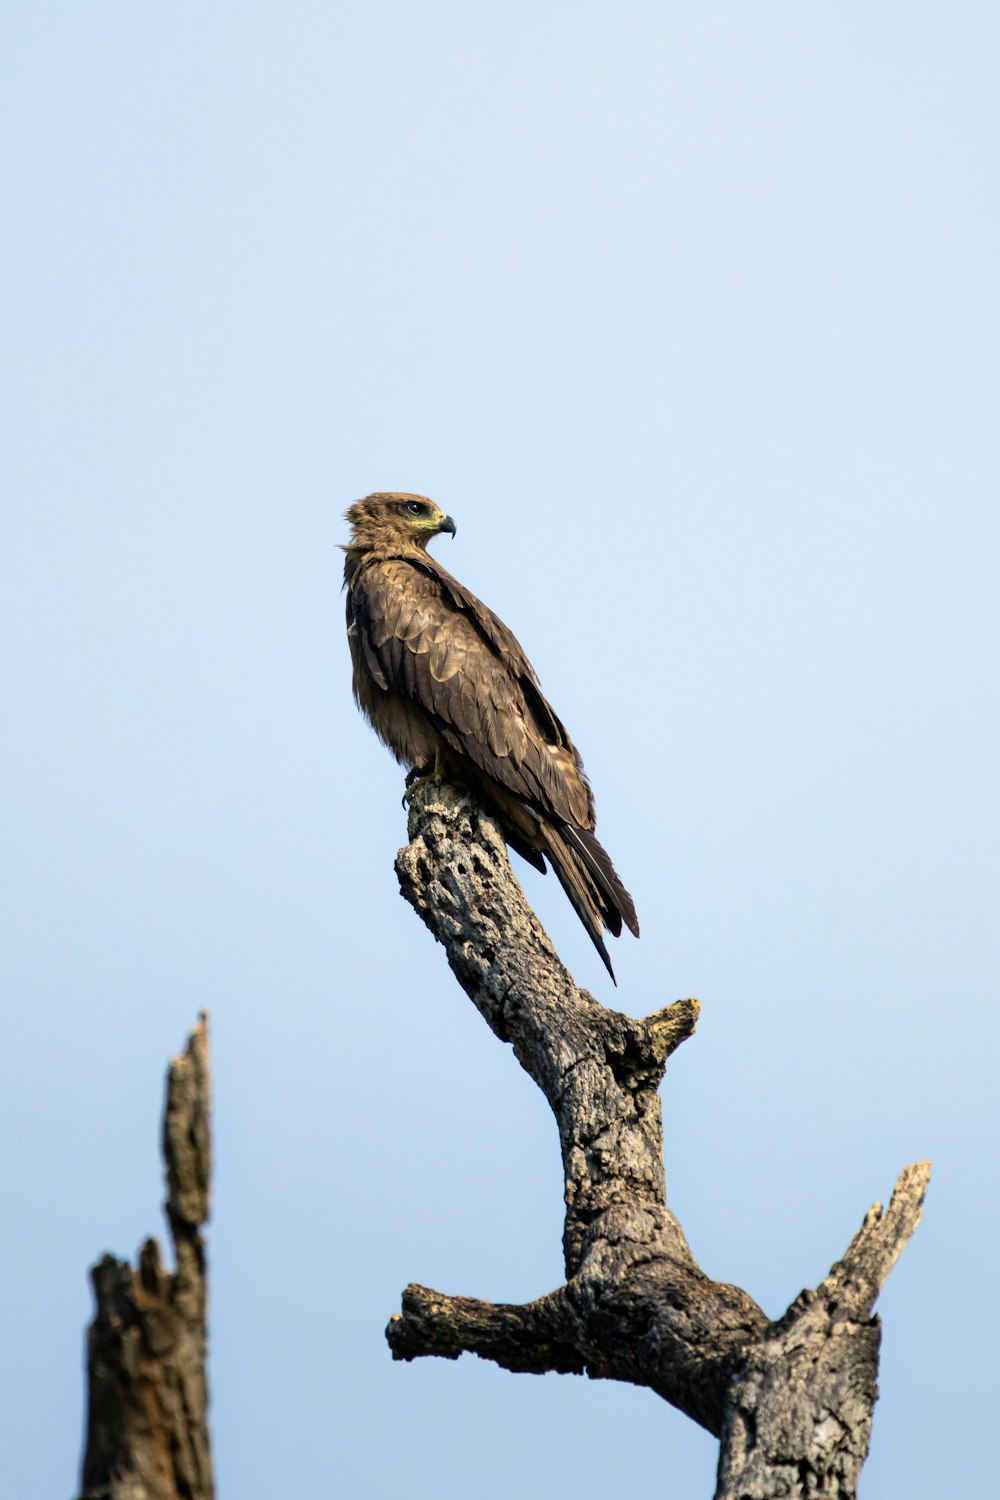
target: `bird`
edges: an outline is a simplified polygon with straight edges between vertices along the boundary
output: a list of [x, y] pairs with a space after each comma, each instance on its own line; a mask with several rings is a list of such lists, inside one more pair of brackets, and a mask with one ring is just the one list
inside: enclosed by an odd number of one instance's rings
[[521, 645], [505, 624], [426, 550], [438, 534], [456, 535], [456, 522], [425, 495], [381, 490], [355, 502], [345, 512], [352, 531], [344, 547], [347, 632], [352, 661], [353, 696], [379, 738], [409, 771], [408, 786], [431, 777], [463, 784], [493, 812], [508, 845], [544, 874], [547, 858], [615, 984], [616, 980], [602, 932], [619, 936], [623, 925], [639, 937], [635, 906], [595, 833], [595, 804], [579, 753], [545, 696]]

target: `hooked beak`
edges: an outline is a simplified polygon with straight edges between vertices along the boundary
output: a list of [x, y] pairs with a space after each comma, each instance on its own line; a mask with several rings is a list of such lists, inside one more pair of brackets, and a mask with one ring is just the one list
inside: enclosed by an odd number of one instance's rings
[[454, 540], [456, 533], [456, 524], [452, 517], [446, 515], [437, 527], [437, 532], [448, 532]]

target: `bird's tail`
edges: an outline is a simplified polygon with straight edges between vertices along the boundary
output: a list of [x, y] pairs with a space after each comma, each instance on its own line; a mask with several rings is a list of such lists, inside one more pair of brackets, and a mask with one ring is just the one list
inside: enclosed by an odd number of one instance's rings
[[613, 980], [615, 976], [602, 935], [602, 928], [606, 928], [615, 936], [620, 935], [623, 922], [637, 938], [639, 930], [633, 901], [617, 875], [609, 857], [593, 833], [562, 823], [547, 822], [545, 826], [546, 850], [558, 878]]

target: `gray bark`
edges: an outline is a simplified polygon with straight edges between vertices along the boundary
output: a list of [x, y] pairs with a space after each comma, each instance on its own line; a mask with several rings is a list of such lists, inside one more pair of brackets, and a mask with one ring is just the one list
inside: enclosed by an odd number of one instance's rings
[[208, 1218], [211, 1168], [209, 1055], [206, 1017], [201, 1017], [183, 1054], [169, 1065], [162, 1140], [167, 1182], [166, 1210], [177, 1266], [172, 1274], [163, 1267], [157, 1242], [150, 1238], [142, 1245], [137, 1269], [108, 1255], [91, 1269], [97, 1309], [88, 1334], [88, 1413], [80, 1500], [212, 1500], [214, 1489], [208, 1424], [207, 1345], [207, 1266], [201, 1227]]
[[773, 1324], [746, 1292], [702, 1273], [666, 1200], [659, 1087], [668, 1057], [695, 1030], [699, 1002], [684, 999], [640, 1021], [601, 1006], [568, 975], [512, 874], [504, 842], [493, 821], [471, 798], [446, 784], [433, 782], [414, 791], [409, 814], [409, 842], [396, 859], [401, 891], [443, 947], [452, 971], [476, 1008], [546, 1095], [558, 1125], [565, 1178], [564, 1285], [524, 1306], [498, 1305], [410, 1285], [386, 1332], [395, 1359], [475, 1353], [513, 1371], [585, 1373], [647, 1386], [722, 1440], [716, 1500], [822, 1495], [850, 1500], [868, 1448], [878, 1363], [879, 1325], [871, 1310], [882, 1285], [919, 1221], [930, 1165], [909, 1166], [900, 1176], [887, 1214], [877, 1204], [821, 1287], [805, 1293]]

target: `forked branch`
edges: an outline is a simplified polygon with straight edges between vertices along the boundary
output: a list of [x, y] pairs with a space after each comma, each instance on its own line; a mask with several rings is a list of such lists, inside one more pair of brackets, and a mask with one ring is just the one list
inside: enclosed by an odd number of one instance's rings
[[603, 1007], [573, 982], [520, 890], [496, 825], [470, 797], [446, 784], [430, 782], [412, 797], [408, 843], [396, 859], [401, 891], [444, 947], [453, 973], [486, 1021], [543, 1091], [557, 1119], [565, 1177], [564, 1286], [522, 1307], [491, 1304], [410, 1286], [386, 1333], [395, 1359], [473, 1352], [511, 1370], [579, 1372], [648, 1386], [721, 1439], [717, 1500], [821, 1494], [851, 1500], [868, 1445], [877, 1371], [879, 1330], [870, 1313], [880, 1288], [917, 1224], [929, 1174], [927, 1163], [905, 1169], [885, 1216], [877, 1205], [819, 1289], [801, 1293], [782, 1319], [772, 1325], [748, 1293], [703, 1274], [666, 1202], [659, 1086], [668, 1056], [695, 1030], [699, 1002], [684, 999], [640, 1021]]

